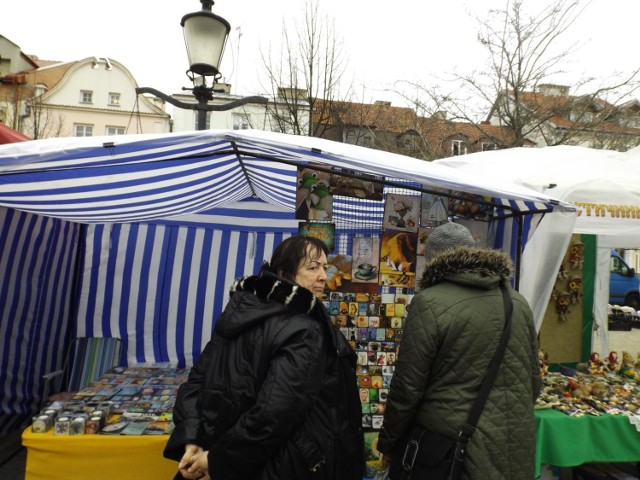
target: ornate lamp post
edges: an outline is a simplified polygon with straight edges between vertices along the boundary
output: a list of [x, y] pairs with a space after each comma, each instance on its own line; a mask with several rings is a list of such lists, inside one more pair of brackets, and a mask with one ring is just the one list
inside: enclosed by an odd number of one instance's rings
[[[211, 12], [214, 0], [201, 0], [202, 10], [184, 15], [181, 20], [190, 68], [186, 72], [187, 76], [193, 83], [193, 88], [182, 88], [191, 91], [198, 102], [194, 104], [180, 101], [153, 88], [147, 87], [139, 87], [135, 89], [137, 94], [149, 93], [179, 108], [197, 110], [197, 130], [204, 130], [206, 126], [206, 112], [211, 111], [223, 111], [232, 109], [249, 103], [266, 104], [269, 99], [259, 96], [253, 96], [241, 98], [221, 105], [211, 105], [207, 103], [213, 99], [214, 85], [221, 76], [219, 66], [231, 27], [225, 19]], [[207, 78], [211, 78], [210, 85]]]

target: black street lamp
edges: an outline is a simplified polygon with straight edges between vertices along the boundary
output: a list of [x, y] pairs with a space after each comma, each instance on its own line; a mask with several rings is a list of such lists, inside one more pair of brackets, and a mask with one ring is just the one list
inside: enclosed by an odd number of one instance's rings
[[[204, 130], [206, 126], [206, 112], [211, 111], [226, 111], [249, 103], [266, 104], [269, 99], [259, 96], [253, 96], [241, 98], [222, 105], [207, 105], [213, 98], [214, 86], [220, 77], [219, 66], [231, 27], [225, 19], [211, 12], [214, 0], [201, 0], [202, 10], [184, 15], [181, 21], [190, 68], [185, 72], [195, 86], [182, 90], [191, 90], [197, 100], [196, 104], [179, 101], [153, 88], [147, 87], [136, 87], [136, 94], [150, 93], [175, 106], [184, 109], [197, 110], [197, 130]], [[207, 77], [211, 77], [211, 86], [207, 81]]]

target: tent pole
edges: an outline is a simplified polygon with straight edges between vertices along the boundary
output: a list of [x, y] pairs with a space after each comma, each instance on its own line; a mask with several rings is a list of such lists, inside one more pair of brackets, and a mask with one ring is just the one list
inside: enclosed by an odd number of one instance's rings
[[514, 288], [519, 291], [520, 277], [520, 271], [522, 252], [523, 223], [523, 217], [521, 213], [513, 217], [517, 223], [517, 237], [516, 241], [515, 264], [515, 283]]

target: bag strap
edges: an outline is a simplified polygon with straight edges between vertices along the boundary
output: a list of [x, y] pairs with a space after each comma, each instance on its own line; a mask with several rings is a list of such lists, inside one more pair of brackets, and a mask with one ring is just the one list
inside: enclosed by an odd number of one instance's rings
[[474, 432], [494, 382], [510, 336], [511, 322], [513, 307], [512, 301], [504, 282], [499, 283], [503, 299], [505, 315], [505, 322], [501, 340], [491, 360], [490, 365], [481, 385], [478, 396], [472, 407], [466, 422], [463, 425], [459, 433], [459, 439], [466, 443], [468, 442]]

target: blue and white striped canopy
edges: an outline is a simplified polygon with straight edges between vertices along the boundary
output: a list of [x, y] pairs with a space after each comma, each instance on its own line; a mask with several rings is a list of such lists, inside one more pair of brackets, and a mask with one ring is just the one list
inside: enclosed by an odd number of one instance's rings
[[[554, 230], [560, 229], [556, 217], [575, 215], [575, 207], [526, 188], [494, 181], [490, 172], [485, 176], [394, 154], [319, 139], [256, 131], [204, 131], [178, 134], [46, 139], [0, 146], [0, 353], [0, 435], [25, 426], [46, 396], [41, 375], [62, 368], [68, 335], [114, 337], [122, 339], [127, 364], [169, 363], [187, 367], [195, 361], [206, 344], [234, 279], [257, 271], [281, 241], [299, 230], [295, 215], [297, 167], [310, 164], [385, 177], [385, 189], [409, 187], [440, 192], [444, 189], [480, 195], [494, 205], [493, 246], [510, 252], [516, 263], [528, 238], [534, 239], [541, 217], [552, 219]], [[337, 251], [349, 255], [350, 236], [378, 233], [382, 225], [383, 202], [335, 196], [333, 206]], [[551, 283], [529, 274], [526, 280], [538, 290]], [[535, 291], [528, 297], [536, 301], [540, 296]], [[564, 247], [559, 247], [558, 258], [564, 256]], [[542, 313], [546, 301], [537, 301]]]
[[527, 188], [492, 181], [490, 176], [469, 175], [458, 170], [404, 156], [321, 139], [258, 131], [204, 131], [172, 134], [48, 139], [0, 146], [0, 206], [80, 223], [124, 223], [155, 220], [216, 210], [246, 199], [259, 199], [277, 208], [292, 210], [295, 204], [296, 166], [311, 163], [352, 170], [420, 184], [424, 187], [443, 188], [491, 197], [508, 209], [523, 213], [574, 208]]

